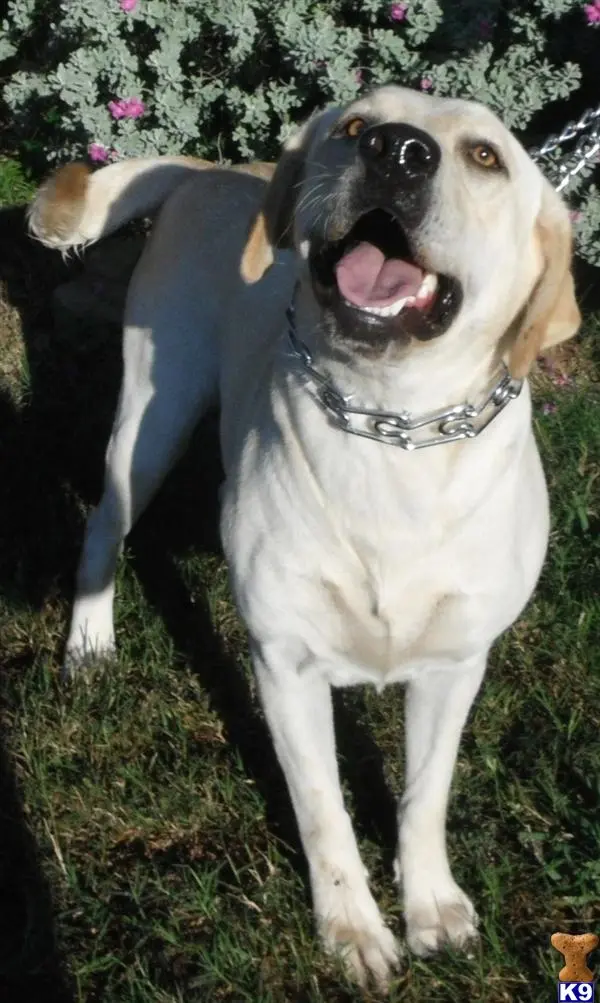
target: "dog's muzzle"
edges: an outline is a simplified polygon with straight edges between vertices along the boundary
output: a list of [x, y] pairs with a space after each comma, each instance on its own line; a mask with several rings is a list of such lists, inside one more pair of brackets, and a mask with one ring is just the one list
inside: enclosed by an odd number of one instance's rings
[[421, 246], [419, 236], [431, 204], [434, 179], [442, 161], [442, 151], [436, 140], [422, 129], [406, 123], [382, 123], [365, 128], [358, 138], [355, 169], [349, 192], [342, 200], [340, 214], [324, 234], [319, 234], [317, 226], [311, 235], [309, 263], [315, 294], [328, 319], [327, 328], [333, 335], [352, 340], [369, 351], [381, 351], [390, 341], [405, 342], [412, 338], [423, 341], [439, 336], [447, 330], [459, 311], [462, 301], [462, 287], [456, 277], [438, 273], [429, 264], [426, 249]]

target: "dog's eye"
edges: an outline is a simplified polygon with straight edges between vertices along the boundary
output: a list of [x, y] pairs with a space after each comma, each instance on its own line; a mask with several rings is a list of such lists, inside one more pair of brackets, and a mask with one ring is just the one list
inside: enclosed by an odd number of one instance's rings
[[470, 147], [468, 151], [469, 155], [477, 166], [487, 169], [498, 169], [502, 167], [499, 156], [494, 149], [490, 145], [483, 143], [479, 143]]
[[344, 132], [346, 136], [353, 139], [357, 138], [364, 129], [366, 125], [365, 120], [359, 117], [356, 117], [349, 120], [344, 127]]

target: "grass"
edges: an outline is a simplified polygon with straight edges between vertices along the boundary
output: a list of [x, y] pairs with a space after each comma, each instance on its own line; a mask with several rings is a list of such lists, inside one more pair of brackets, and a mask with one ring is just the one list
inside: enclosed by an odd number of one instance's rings
[[[210, 420], [133, 534], [119, 572], [117, 615], [119, 658], [92, 684], [63, 688], [57, 678], [85, 509], [99, 494], [102, 456], [119, 378], [119, 332], [113, 329], [53, 330], [49, 314], [50, 295], [65, 266], [20, 237], [13, 213], [2, 221], [0, 248], [4, 290], [0, 320], [0, 644], [2, 736], [0, 831], [0, 1001], [46, 1003], [198, 1003], [208, 1001], [235, 1003], [350, 1003], [362, 998], [314, 943], [303, 860], [287, 795], [255, 699], [242, 626], [233, 611], [216, 536], [218, 464]], [[393, 1001], [544, 1003], [554, 997], [561, 960], [548, 941], [554, 930], [600, 932], [600, 711], [599, 504], [600, 410], [594, 363], [600, 318], [588, 316], [583, 339], [562, 358], [576, 382], [558, 391], [548, 372], [537, 378], [536, 426], [552, 494], [553, 524], [549, 556], [537, 594], [518, 623], [495, 647], [486, 682], [464, 736], [453, 791], [448, 840], [458, 879], [473, 896], [483, 921], [481, 949], [472, 961], [450, 953], [426, 963], [408, 957], [392, 993]], [[368, 689], [344, 693], [337, 705], [341, 763], [361, 845], [381, 905], [399, 933], [403, 927], [389, 867], [394, 846], [394, 795], [401, 789], [402, 691], [391, 689], [379, 697]], [[28, 192], [14, 167], [0, 164], [0, 192], [11, 203]], [[540, 403], [553, 399], [557, 410], [543, 415]]]
[[35, 186], [25, 175], [17, 161], [0, 157], [0, 205], [17, 205], [27, 202], [35, 192]]

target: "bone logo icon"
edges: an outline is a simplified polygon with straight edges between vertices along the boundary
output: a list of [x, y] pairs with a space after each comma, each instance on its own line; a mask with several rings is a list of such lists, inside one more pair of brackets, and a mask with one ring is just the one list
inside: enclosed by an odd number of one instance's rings
[[563, 1001], [570, 1001], [590, 1003], [594, 1000], [594, 975], [587, 963], [587, 957], [599, 944], [599, 938], [594, 934], [573, 935], [557, 932], [552, 935], [551, 944], [564, 956], [565, 964], [559, 973], [558, 994], [559, 1003]]

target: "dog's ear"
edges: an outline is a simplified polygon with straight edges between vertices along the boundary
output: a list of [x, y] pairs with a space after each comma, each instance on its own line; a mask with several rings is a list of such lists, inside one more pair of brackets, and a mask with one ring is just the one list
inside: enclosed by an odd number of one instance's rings
[[566, 205], [548, 182], [544, 180], [544, 189], [541, 208], [535, 226], [543, 261], [543, 270], [523, 314], [518, 333], [509, 354], [509, 371], [514, 378], [524, 378], [538, 355], [545, 350], [570, 338], [576, 334], [582, 319], [576, 302], [571, 264], [572, 260], [572, 229]]
[[302, 180], [307, 152], [313, 139], [316, 128], [324, 113], [314, 116], [290, 137], [286, 142], [272, 178], [268, 185], [262, 206], [252, 223], [242, 257], [240, 271], [244, 280], [249, 284], [259, 281], [273, 263], [276, 249], [292, 249], [293, 241], [294, 213]]

